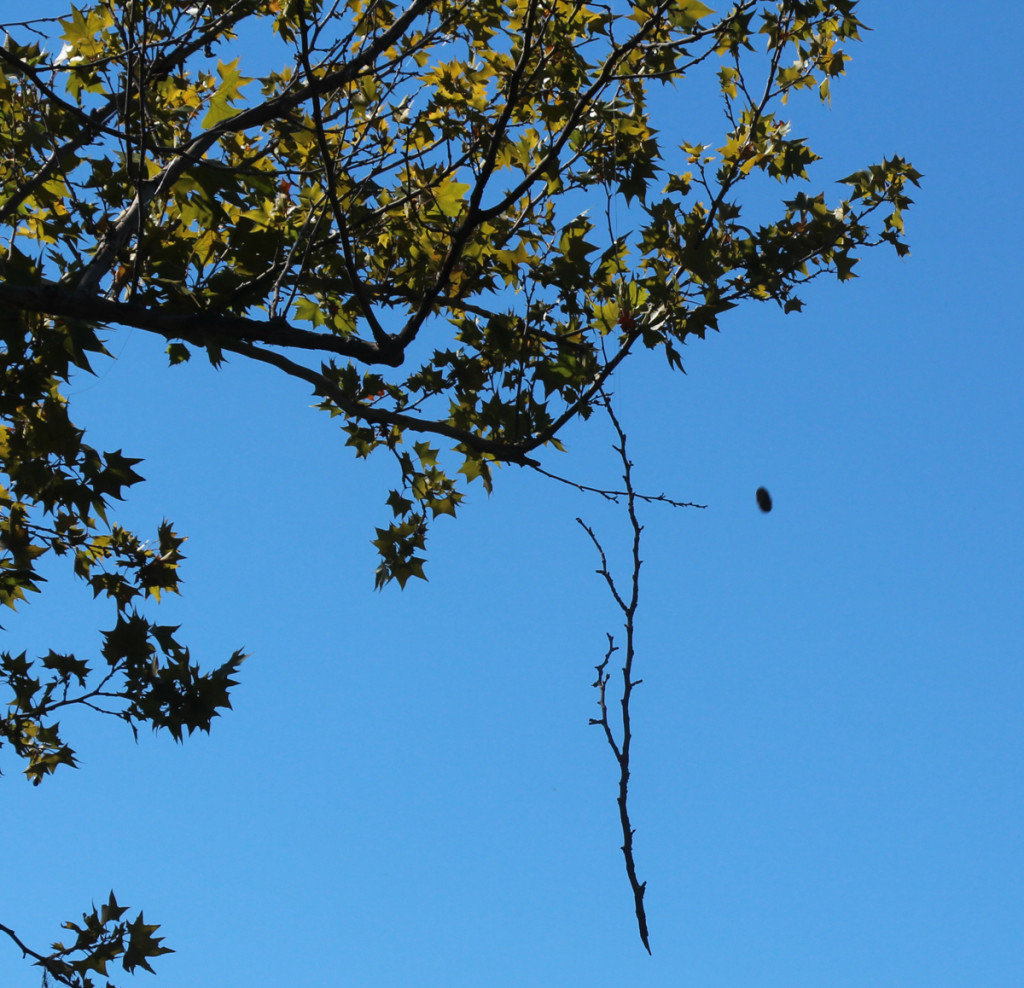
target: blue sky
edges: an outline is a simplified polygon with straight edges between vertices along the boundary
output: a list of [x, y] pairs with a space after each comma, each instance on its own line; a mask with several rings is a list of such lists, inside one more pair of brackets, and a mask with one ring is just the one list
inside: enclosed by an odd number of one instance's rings
[[[624, 564], [629, 532], [616, 509], [535, 475], [503, 468], [490, 499], [475, 489], [458, 520], [433, 527], [427, 583], [373, 593], [373, 526], [384, 523], [391, 464], [356, 462], [339, 431], [296, 382], [236, 359], [218, 373], [198, 361], [168, 370], [160, 343], [137, 331], [110, 334], [111, 361], [72, 389], [73, 414], [97, 446], [147, 458], [122, 519], [149, 531], [166, 515], [188, 536], [184, 595], [157, 610], [212, 665], [242, 645], [249, 653], [230, 713], [184, 744], [88, 717], [66, 725], [83, 765], [33, 788], [4, 760], [5, 922], [38, 946], [109, 890], [157, 924], [177, 953], [158, 959], [158, 984], [199, 988], [266, 984], [503, 986], [580, 984], [749, 988], [1009, 986], [1024, 983], [1022, 568], [1024, 409], [1018, 292], [1020, 253], [1018, 7], [1005, 4], [894, 4], [865, 0], [857, 11], [870, 26], [826, 114], [798, 101], [794, 126], [820, 154], [816, 187], [898, 152], [926, 175], [908, 217], [909, 259], [878, 250], [860, 264], [853, 284], [815, 283], [803, 314], [783, 318], [767, 306], [734, 310], [718, 334], [685, 347], [686, 377], [668, 374], [660, 357], [636, 362], [614, 384], [641, 489], [708, 504], [706, 511], [646, 507], [631, 803], [654, 956], [640, 947], [618, 846], [614, 763], [595, 727], [594, 669], [619, 621], [576, 515], [594, 525], [615, 563]], [[56, 579], [52, 591], [8, 620], [5, 648], [94, 648], [111, 615]], [[570, 453], [544, 465], [588, 484], [615, 481], [609, 432], [597, 421], [568, 435]], [[0, 967], [11, 984], [36, 984], [11, 944], [0, 945]], [[759, 484], [773, 492], [775, 511], [762, 516], [753, 498]]]

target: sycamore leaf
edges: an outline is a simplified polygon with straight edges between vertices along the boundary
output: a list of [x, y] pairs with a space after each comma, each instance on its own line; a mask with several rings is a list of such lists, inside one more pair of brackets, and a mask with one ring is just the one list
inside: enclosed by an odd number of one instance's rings
[[131, 974], [137, 966], [155, 974], [147, 959], [175, 951], [161, 945], [164, 938], [152, 936], [159, 926], [145, 924], [142, 911], [135, 921], [127, 924], [126, 928], [129, 935], [129, 941], [122, 960], [123, 968]]
[[453, 218], [459, 216], [465, 206], [464, 197], [471, 187], [469, 184], [453, 181], [448, 181], [432, 191], [433, 201], [441, 212], [447, 217]]
[[226, 64], [219, 60], [217, 68], [221, 81], [210, 101], [208, 109], [201, 125], [206, 130], [237, 114], [239, 110], [235, 108], [234, 103], [241, 98], [241, 88], [251, 82], [253, 78], [241, 77], [238, 67], [241, 55], [231, 62]]

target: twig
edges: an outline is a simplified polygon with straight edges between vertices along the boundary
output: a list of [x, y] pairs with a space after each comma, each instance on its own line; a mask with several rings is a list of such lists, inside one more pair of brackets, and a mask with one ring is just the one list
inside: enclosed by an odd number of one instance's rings
[[536, 465], [531, 464], [532, 468], [537, 472], [549, 478], [573, 487], [581, 491], [595, 493], [614, 503], [619, 503], [619, 498], [632, 496], [637, 500], [647, 503], [663, 503], [676, 508], [689, 507], [705, 509], [708, 505], [691, 502], [678, 501], [668, 497], [663, 493], [656, 495], [646, 495], [635, 492], [613, 490], [586, 485], [552, 473]]

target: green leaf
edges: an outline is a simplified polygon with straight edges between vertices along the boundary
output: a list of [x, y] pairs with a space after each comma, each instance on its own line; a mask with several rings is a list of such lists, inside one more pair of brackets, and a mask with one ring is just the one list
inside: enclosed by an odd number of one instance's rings
[[688, 28], [700, 20], [714, 13], [713, 9], [696, 0], [682, 0], [678, 3], [673, 5], [672, 19], [677, 25]]
[[431, 194], [434, 202], [438, 208], [445, 216], [453, 218], [459, 216], [465, 206], [464, 197], [471, 187], [469, 184], [452, 181], [447, 181], [439, 187], [434, 189]]
[[233, 105], [241, 96], [241, 87], [250, 83], [254, 79], [242, 77], [237, 69], [242, 56], [240, 56], [231, 62], [226, 64], [218, 60], [217, 71], [221, 81], [210, 101], [208, 110], [202, 121], [201, 125], [204, 130], [212, 128], [223, 121], [232, 117], [239, 112]]

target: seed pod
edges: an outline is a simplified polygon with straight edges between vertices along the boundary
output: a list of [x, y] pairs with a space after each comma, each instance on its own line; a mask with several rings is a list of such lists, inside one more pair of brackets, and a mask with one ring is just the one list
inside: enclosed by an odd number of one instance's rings
[[767, 489], [763, 487], [759, 487], [756, 492], [756, 497], [757, 503], [762, 512], [769, 513], [772, 509], [772, 499]]

